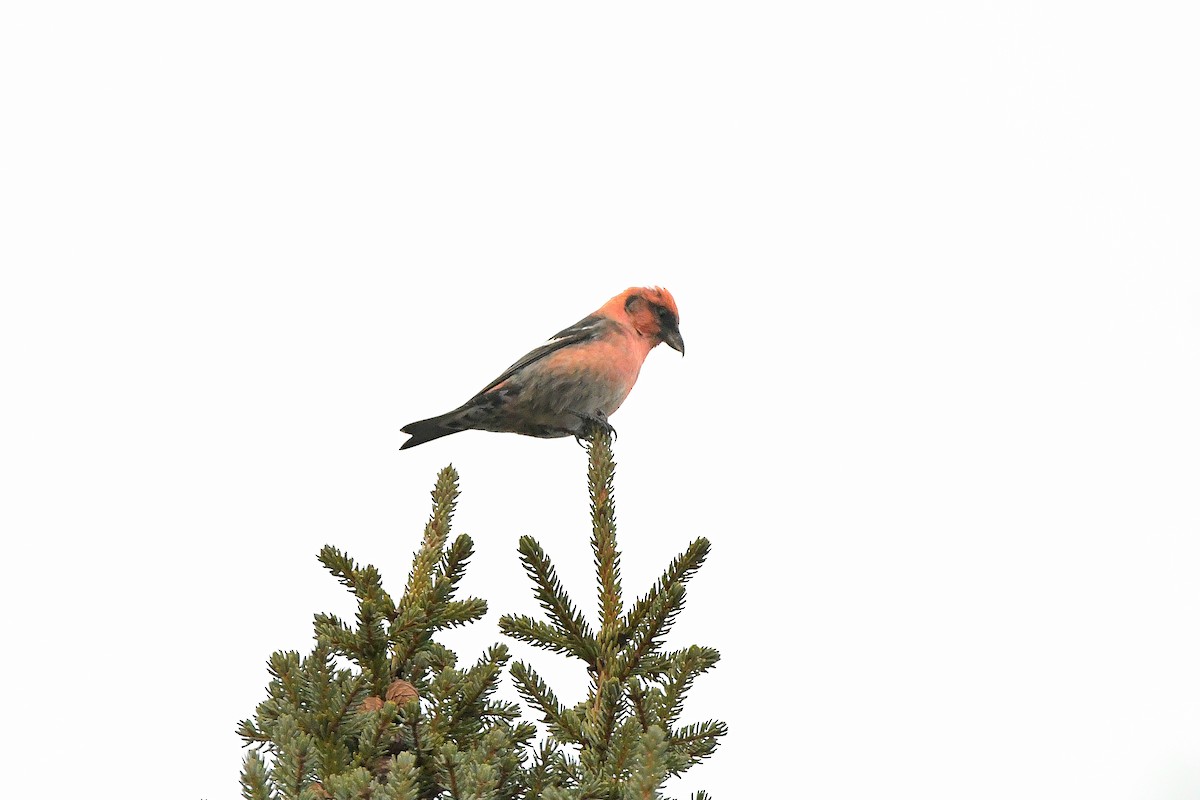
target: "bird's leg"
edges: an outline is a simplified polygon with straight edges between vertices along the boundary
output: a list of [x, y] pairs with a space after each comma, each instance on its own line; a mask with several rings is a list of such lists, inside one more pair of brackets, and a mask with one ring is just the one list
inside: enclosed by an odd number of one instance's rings
[[[598, 411], [591, 413], [572, 411], [568, 412], [577, 417], [585, 423], [590, 423], [604, 430], [615, 439], [617, 438], [617, 433], [614, 427], [608, 422], [607, 415], [602, 411]], [[583, 438], [577, 433], [575, 436], [577, 442], [581, 447], [585, 446], [583, 442]]]

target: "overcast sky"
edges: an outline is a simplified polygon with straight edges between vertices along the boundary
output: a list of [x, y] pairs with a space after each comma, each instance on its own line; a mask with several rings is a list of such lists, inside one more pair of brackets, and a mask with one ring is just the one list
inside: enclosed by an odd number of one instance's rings
[[[676, 797], [704, 787], [720, 798], [1196, 798], [1200, 792], [1200, 52], [1192, 3], [545, 3], [108, 3], [8, 3], [0, 13], [0, 336], [6, 693], [8, 793], [25, 797], [105, 786], [127, 797], [235, 798], [242, 751], [233, 727], [263, 699], [271, 651], [310, 648], [314, 612], [353, 613], [351, 598], [314, 558], [327, 542], [377, 566], [398, 593], [425, 520], [436, 471], [451, 462], [463, 476], [457, 527], [478, 549], [462, 589], [490, 602], [487, 620], [444, 638], [468, 662], [499, 638], [497, 616], [537, 610], [515, 552], [520, 534], [536, 536], [581, 604], [594, 610], [584, 452], [574, 442], [468, 432], [401, 453], [401, 425], [456, 407], [522, 354], [630, 285], [662, 284], [677, 298], [688, 356], [657, 348], [616, 416], [617, 504], [626, 593], [632, 600], [697, 535], [713, 542], [669, 645], [714, 645], [724, 659], [696, 684], [685, 720], [725, 719], [731, 731], [714, 758], [670, 786]], [[564, 658], [511, 643], [568, 700], [581, 698], [587, 676]]]

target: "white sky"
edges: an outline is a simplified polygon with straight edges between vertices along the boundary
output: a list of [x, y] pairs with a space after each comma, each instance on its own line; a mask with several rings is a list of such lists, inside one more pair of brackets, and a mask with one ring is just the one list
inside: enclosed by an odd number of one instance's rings
[[[628, 597], [640, 593], [695, 535], [714, 542], [670, 643], [717, 646], [724, 661], [695, 687], [687, 719], [724, 718], [732, 730], [714, 759], [671, 786], [676, 797], [704, 787], [720, 798], [1196, 798], [1200, 792], [1200, 58], [1190, 3], [479, 4], [145, 3], [8, 3], [0, 13], [0, 220], [4, 598], [8, 792], [16, 797], [102, 784], [131, 797], [235, 798], [242, 751], [233, 727], [263, 699], [271, 650], [310, 647], [313, 612], [351, 613], [351, 599], [314, 559], [325, 542], [375, 564], [398, 591], [416, 546], [437, 469], [452, 461], [463, 476], [457, 530], [473, 535], [478, 551], [463, 587], [491, 603], [487, 620], [446, 639], [469, 662], [496, 639], [498, 614], [536, 609], [514, 549], [521, 533], [538, 537], [581, 602], [593, 607], [583, 451], [572, 442], [469, 432], [401, 453], [401, 425], [455, 407], [521, 354], [631, 284], [664, 284], [679, 300], [687, 357], [659, 348], [616, 417], [620, 538]], [[585, 677], [561, 658], [512, 643], [567, 698], [576, 699]]]

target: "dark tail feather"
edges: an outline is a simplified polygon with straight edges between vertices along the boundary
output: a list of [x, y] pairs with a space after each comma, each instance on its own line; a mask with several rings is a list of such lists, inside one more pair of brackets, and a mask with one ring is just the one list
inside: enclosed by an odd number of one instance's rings
[[400, 430], [411, 437], [401, 446], [401, 450], [406, 449], [449, 435], [460, 432], [465, 428], [459, 427], [449, 427], [444, 423], [452, 417], [455, 412], [408, 424]]

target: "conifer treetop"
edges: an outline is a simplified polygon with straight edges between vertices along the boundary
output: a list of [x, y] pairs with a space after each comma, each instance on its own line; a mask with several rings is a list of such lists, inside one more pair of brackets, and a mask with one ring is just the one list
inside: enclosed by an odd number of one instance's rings
[[707, 539], [695, 539], [632, 606], [624, 606], [613, 487], [615, 467], [608, 430], [595, 429], [588, 442], [588, 474], [598, 611], [595, 627], [572, 600], [544, 549], [531, 536], [520, 537], [518, 551], [544, 618], [504, 615], [499, 626], [508, 636], [578, 660], [591, 678], [586, 698], [565, 704], [527, 662], [516, 661], [509, 670], [519, 694], [547, 727], [549, 737], [535, 745], [536, 725], [522, 719], [519, 705], [493, 699], [509, 660], [508, 647], [493, 644], [470, 666], [459, 668], [456, 655], [434, 639], [440, 631], [479, 620], [488, 612], [483, 599], [456, 595], [474, 549], [470, 537], [450, 535], [458, 494], [458, 474], [450, 466], [440, 471], [432, 494], [433, 506], [400, 596], [388, 594], [379, 571], [331, 545], [321, 549], [318, 560], [357, 599], [357, 612], [352, 622], [327, 613], [315, 614], [313, 652], [279, 651], [270, 656], [267, 698], [236, 730], [249, 749], [240, 779], [246, 800], [559, 800], [660, 798], [663, 783], [712, 755], [726, 727], [721, 721], [681, 723], [685, 698], [695, 679], [718, 663], [718, 651], [697, 645], [669, 651], [663, 642], [684, 604], [687, 584], [710, 552]]
[[610, 432], [597, 426], [589, 439], [588, 482], [592, 521], [591, 545], [597, 577], [598, 627], [594, 632], [564, 588], [548, 555], [533, 537], [522, 536], [517, 548], [546, 620], [523, 615], [503, 615], [500, 620], [501, 630], [512, 638], [581, 660], [591, 679], [586, 699], [569, 707], [562, 703], [546, 681], [525, 661], [514, 662], [510, 671], [523, 700], [537, 711], [551, 736], [540, 757], [557, 779], [557, 785], [581, 792], [599, 791], [598, 797], [618, 796], [604, 793], [620, 786], [621, 796], [659, 797], [658, 789], [667, 778], [680, 774], [711, 755], [727, 729], [723, 722], [712, 720], [680, 726], [684, 700], [697, 676], [715, 667], [720, 655], [714, 648], [692, 646], [673, 651], [664, 649], [664, 640], [684, 605], [687, 583], [703, 563], [711, 547], [707, 539], [697, 538], [670, 564], [659, 579], [627, 611], [623, 605], [614, 490], [615, 463]]

